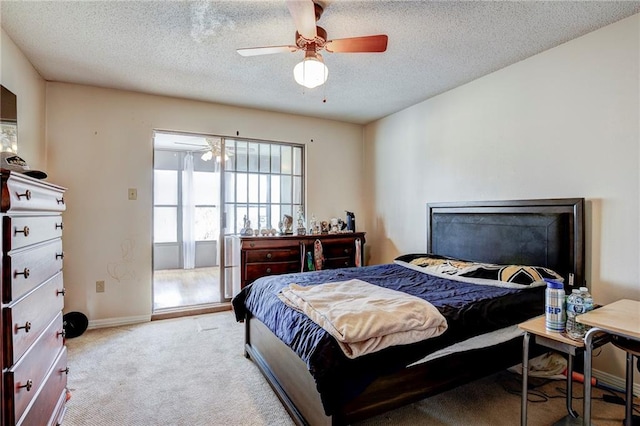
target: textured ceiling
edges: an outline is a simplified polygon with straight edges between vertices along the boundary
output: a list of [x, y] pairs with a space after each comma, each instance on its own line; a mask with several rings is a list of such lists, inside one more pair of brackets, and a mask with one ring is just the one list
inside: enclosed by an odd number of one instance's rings
[[236, 48], [294, 44], [295, 27], [284, 1], [96, 1], [2, 1], [0, 5], [1, 26], [46, 80], [99, 86], [361, 123], [370, 122], [626, 17], [640, 12], [640, 1], [526, 1], [522, 2], [474, 1], [323, 1], [327, 6], [319, 22], [331, 39], [384, 33], [389, 35], [387, 52], [379, 54], [323, 54], [329, 73], [327, 84], [318, 88], [302, 90], [293, 80], [292, 69], [304, 56], [301, 52], [242, 58]]

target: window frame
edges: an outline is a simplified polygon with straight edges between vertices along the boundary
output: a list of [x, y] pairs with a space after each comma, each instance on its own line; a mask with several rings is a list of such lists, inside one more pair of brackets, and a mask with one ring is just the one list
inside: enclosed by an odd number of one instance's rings
[[[252, 170], [251, 163], [251, 155], [233, 155], [226, 161], [223, 169], [224, 173], [224, 205], [225, 219], [224, 235], [237, 235], [241, 233], [244, 213], [251, 221], [251, 227], [254, 231], [266, 228], [279, 230], [279, 225], [285, 213], [295, 218], [299, 206], [305, 212], [306, 160], [305, 144], [241, 138], [223, 138], [223, 145], [226, 149], [235, 150], [239, 143], [243, 148], [246, 143], [247, 148], [256, 147], [258, 151], [257, 166]], [[246, 190], [243, 199], [239, 201], [238, 175], [246, 175]], [[274, 176], [280, 177], [279, 181], [280, 187], [277, 191], [280, 199], [274, 202], [272, 182]], [[250, 193], [250, 183], [254, 176], [258, 186], [256, 200], [252, 200]], [[283, 199], [283, 177], [290, 177], [289, 192], [289, 197]], [[228, 179], [230, 174], [234, 175], [232, 182], [233, 201], [227, 198], [227, 191]], [[288, 169], [283, 166], [283, 147], [287, 148], [290, 153]], [[280, 152], [277, 157], [281, 160], [275, 167], [273, 147], [278, 147]], [[268, 158], [263, 160], [263, 149], [266, 145], [270, 148]], [[261, 192], [262, 182], [266, 187], [267, 195], [263, 198]], [[239, 158], [244, 158], [244, 164], [238, 165]], [[258, 212], [258, 219], [256, 224], [255, 216], [252, 212]], [[264, 211], [264, 223], [259, 222]], [[276, 209], [279, 213], [277, 218], [273, 216]], [[299, 188], [299, 195], [293, 192]], [[262, 176], [267, 178], [261, 182]]]

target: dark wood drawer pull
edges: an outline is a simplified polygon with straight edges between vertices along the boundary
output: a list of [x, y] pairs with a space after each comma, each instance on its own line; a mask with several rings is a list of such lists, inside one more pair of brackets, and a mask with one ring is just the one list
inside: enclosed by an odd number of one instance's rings
[[347, 248], [345, 248], [344, 251], [345, 254], [348, 254], [349, 253], [349, 249]]
[[68, 375], [69, 371], [70, 371], [69, 367], [67, 367], [65, 368], [60, 370], [61, 373], [64, 373]]
[[28, 237], [29, 235], [30, 230], [28, 226], [24, 226], [22, 230], [21, 230], [17, 228], [14, 231], [14, 235], [21, 233], [25, 236], [23, 237]]
[[59, 204], [63, 204], [65, 203], [64, 198], [63, 196], [62, 198], [58, 199], [56, 198], [57, 203]]
[[61, 229], [62, 231], [63, 227], [63, 223], [62, 222], [59, 224], [56, 223], [55, 225], [55, 229]]
[[30, 190], [26, 190], [25, 193], [22, 194], [18, 193], [17, 196], [19, 199], [23, 197], [26, 197], [27, 200], [30, 200], [32, 195]]
[[64, 297], [66, 294], [66, 290], [64, 287], [62, 290], [58, 290], [56, 291], [56, 295], [58, 295], [62, 294]]
[[55, 260], [62, 259], [64, 258], [64, 254], [63, 252], [61, 253], [56, 253], [55, 258], [57, 259]]
[[17, 278], [19, 274], [20, 275], [23, 275], [26, 280], [29, 276], [30, 272], [28, 268], [24, 268], [24, 272], [14, 271], [14, 278]]
[[56, 335], [57, 337], [60, 336], [63, 338], [67, 337], [66, 336], [66, 333], [64, 329], [62, 330], [57, 332]]
[[351, 265], [349, 265], [349, 261], [345, 261], [344, 264], [347, 268], [348, 267]]
[[33, 381], [30, 379], [29, 378], [26, 382], [26, 384], [18, 386], [18, 388], [27, 388], [25, 389], [29, 392], [33, 386]]
[[271, 259], [272, 258], [272, 254], [271, 253], [267, 253], [266, 257], [267, 259]]
[[30, 330], [32, 325], [31, 324], [29, 321], [27, 321], [24, 326], [17, 326], [16, 324], [16, 331], [22, 329], [24, 329], [27, 334]]
[[271, 273], [272, 272], [271, 268], [267, 268], [266, 271], [267, 273]]

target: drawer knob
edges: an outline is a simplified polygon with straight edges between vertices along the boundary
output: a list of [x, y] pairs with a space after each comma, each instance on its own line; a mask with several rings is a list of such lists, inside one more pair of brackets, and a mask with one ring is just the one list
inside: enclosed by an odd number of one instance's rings
[[347, 268], [348, 267], [350, 266], [348, 261], [345, 261], [344, 264]]
[[16, 331], [22, 329], [24, 329], [27, 334], [30, 330], [32, 325], [31, 326], [31, 322], [27, 321], [24, 326], [17, 326], [16, 324]]
[[62, 252], [60, 253], [56, 253], [55, 258], [57, 259], [55, 260], [62, 259], [64, 258], [64, 253]]
[[58, 290], [56, 291], [56, 295], [60, 295], [60, 294], [64, 296], [66, 295], [66, 289], [64, 288], [61, 289], [63, 290]]
[[272, 269], [271, 271], [271, 268], [267, 268], [266, 271], [267, 273], [271, 273]]
[[63, 227], [63, 223], [62, 222], [59, 224], [56, 223], [55, 225], [55, 229], [61, 229], [62, 231]]
[[20, 275], [23, 275], [26, 280], [29, 276], [30, 272], [28, 268], [23, 268], [25, 269], [21, 272], [17, 271], [14, 271], [14, 278], [16, 278]]
[[272, 254], [271, 253], [267, 253], [266, 257], [267, 259], [271, 259], [272, 258]]
[[27, 388], [25, 389], [29, 392], [33, 386], [33, 381], [30, 379], [29, 378], [26, 382], [26, 384], [18, 386], [18, 388]]
[[20, 233], [21, 233], [25, 236], [24, 237], [30, 236], [29, 235], [30, 230], [28, 226], [24, 226], [21, 230], [17, 228], [14, 231], [14, 235], [16, 235]]
[[17, 195], [18, 199], [23, 198], [21, 197], [26, 197], [27, 200], [30, 200], [32, 195], [30, 190], [26, 190], [25, 193], [22, 194], [18, 193]]
[[64, 329], [62, 330], [57, 332], [56, 335], [57, 337], [60, 336], [63, 338], [67, 337], [66, 336], [66, 333]]
[[345, 254], [348, 254], [349, 253], [349, 249], [347, 248], [345, 248], [344, 251]]
[[61, 373], [64, 373], [68, 375], [70, 370], [69, 367], [67, 367], [65, 368], [60, 370]]
[[253, 243], [250, 243], [250, 247], [255, 247], [255, 243], [251, 242]]
[[58, 199], [56, 198], [57, 203], [59, 204], [63, 204], [65, 203], [64, 198], [63, 196], [62, 198]]

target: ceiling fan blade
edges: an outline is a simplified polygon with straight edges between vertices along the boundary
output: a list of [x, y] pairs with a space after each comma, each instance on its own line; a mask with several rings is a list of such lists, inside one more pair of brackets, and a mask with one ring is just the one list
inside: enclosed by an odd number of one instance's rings
[[314, 40], [316, 37], [316, 16], [314, 3], [310, 0], [287, 0], [286, 3], [293, 20], [298, 33], [304, 38], [308, 40]]
[[183, 142], [179, 142], [177, 141], [173, 143], [177, 145], [182, 145], [193, 146], [203, 148], [207, 148], [207, 146], [205, 145], [195, 143]]
[[236, 51], [241, 55], [246, 57], [262, 55], [274, 54], [281, 53], [294, 52], [299, 49], [297, 46], [287, 45], [280, 46], [255, 47], [251, 48], [241, 48]]
[[382, 52], [386, 51], [388, 39], [388, 35], [371, 35], [373, 36], [368, 36], [348, 38], [332, 40], [328, 41], [325, 45], [325, 50], [332, 53], [356, 53], [360, 52], [364, 53], [369, 52]]

